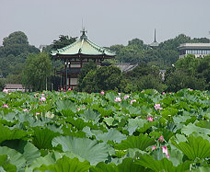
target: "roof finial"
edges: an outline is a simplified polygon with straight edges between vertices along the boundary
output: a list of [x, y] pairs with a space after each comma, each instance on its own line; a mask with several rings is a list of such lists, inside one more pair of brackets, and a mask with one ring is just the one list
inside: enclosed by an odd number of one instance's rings
[[83, 17], [82, 19], [82, 30], [80, 31], [82, 34], [80, 38], [82, 39], [86, 39], [88, 37], [86, 35], [87, 31], [86, 31], [84, 26], [83, 23]]

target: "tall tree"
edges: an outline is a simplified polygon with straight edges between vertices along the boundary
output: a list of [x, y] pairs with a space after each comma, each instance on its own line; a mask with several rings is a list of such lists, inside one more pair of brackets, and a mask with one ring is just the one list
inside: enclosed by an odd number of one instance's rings
[[23, 71], [23, 83], [26, 87], [31, 88], [32, 88], [33, 91], [42, 90], [46, 89], [46, 86], [49, 80], [49, 78], [51, 74], [52, 67], [52, 63], [48, 54], [44, 53], [39, 53], [41, 54], [30, 54], [26, 60]]
[[82, 82], [83, 82], [83, 86], [82, 91], [91, 92], [98, 92], [102, 90], [116, 90], [123, 91], [123, 90], [126, 85], [125, 81], [121, 72], [119, 68], [115, 66], [103, 66], [96, 69], [97, 70], [92, 70], [88, 72], [88, 73], [84, 78]]
[[88, 73], [89, 72], [92, 70], [96, 70], [97, 68], [96, 62], [95, 64], [93, 61], [88, 62], [90, 63], [85, 64], [81, 70], [79, 75], [78, 78], [78, 90], [81, 91], [82, 91], [82, 90], [85, 86], [83, 80]]
[[72, 37], [61, 35], [59, 36], [59, 40], [54, 40], [53, 43], [52, 49], [59, 49], [71, 44], [76, 41], [77, 37]]
[[27, 45], [29, 44], [28, 39], [24, 32], [20, 31], [16, 31], [18, 32], [14, 32], [12, 33], [7, 37], [3, 39], [3, 45], [5, 46], [19, 44], [23, 44]]

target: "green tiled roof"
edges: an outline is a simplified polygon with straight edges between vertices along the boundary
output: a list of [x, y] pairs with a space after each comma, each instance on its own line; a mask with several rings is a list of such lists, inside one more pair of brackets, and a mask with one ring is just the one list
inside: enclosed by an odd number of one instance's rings
[[89, 40], [86, 35], [84, 30], [83, 29], [81, 37], [75, 42], [74, 43], [67, 46], [63, 48], [55, 50], [50, 54], [54, 56], [57, 55], [75, 55], [79, 54], [86, 55], [102, 55], [113, 56], [113, 58], [116, 54], [113, 52], [105, 48], [99, 46]]

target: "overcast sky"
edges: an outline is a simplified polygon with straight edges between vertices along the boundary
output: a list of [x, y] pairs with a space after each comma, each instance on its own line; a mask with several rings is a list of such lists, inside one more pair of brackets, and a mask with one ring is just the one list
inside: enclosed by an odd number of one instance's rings
[[147, 43], [153, 42], [153, 35], [155, 27], [157, 31], [157, 41], [161, 42], [175, 37], [182, 33], [193, 38], [210, 37], [209, 33], [210, 29], [210, 0], [102, 0], [20, 0], [0, 0], [0, 44], [2, 44], [3, 38], [15, 31], [23, 31], [28, 37], [30, 44], [38, 47], [41, 45], [51, 44], [53, 40], [58, 39], [59, 35], [66, 35], [74, 37], [80, 36], [80, 31], [82, 28], [82, 19], [87, 32], [88, 38], [97, 44], [103, 46], [110, 46], [116, 44], [122, 44], [127, 45], [128, 41], [134, 38], [138, 38]]

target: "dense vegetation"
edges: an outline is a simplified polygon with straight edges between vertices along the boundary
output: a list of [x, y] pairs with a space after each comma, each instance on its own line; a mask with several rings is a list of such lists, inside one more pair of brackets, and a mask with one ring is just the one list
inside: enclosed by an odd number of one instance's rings
[[0, 46], [0, 73], [1, 77], [5, 77], [9, 83], [20, 83], [22, 75], [22, 71], [24, 64], [25, 61], [30, 53], [32, 53], [36, 54], [40, 52], [35, 46], [29, 45], [28, 39], [24, 32], [19, 31], [17, 32], [11, 33], [9, 36], [4, 38], [3, 42], [3, 46]]
[[[177, 47], [182, 43], [191, 42], [208, 42], [209, 40], [205, 38], [196, 38], [192, 39], [185, 35], [181, 34], [174, 38], [161, 43], [158, 47], [152, 48], [141, 40], [137, 38], [128, 41], [128, 45], [114, 45], [109, 48], [117, 53], [116, 58], [108, 61], [112, 63], [137, 63], [140, 65], [132, 71], [123, 74], [120, 70], [113, 66], [105, 66], [98, 68], [92, 64], [88, 64], [82, 71], [79, 77], [79, 91], [94, 92], [98, 92], [101, 90], [116, 90], [124, 92], [130, 92], [139, 91], [143, 89], [155, 89], [161, 92], [164, 91], [177, 91], [183, 88], [190, 88], [202, 90], [208, 89], [210, 88], [209, 69], [209, 58], [197, 59], [190, 57], [183, 60], [178, 60], [178, 51]], [[61, 48], [72, 43], [76, 40], [76, 37], [70, 37], [61, 35], [58, 40], [54, 40], [52, 44], [44, 48], [44, 53], [40, 53], [36, 47], [29, 45], [27, 36], [22, 32], [18, 31], [10, 34], [8, 37], [4, 38], [3, 44], [0, 48], [0, 76], [5, 78], [0, 80], [1, 90], [5, 83], [21, 83], [32, 90], [57, 89], [62, 80], [55, 73], [65, 66], [61, 61], [55, 61], [50, 58], [49, 54], [52, 49]], [[166, 69], [166, 76], [164, 81], [160, 73], [162, 69]]]
[[[210, 91], [197, 91], [210, 89], [210, 56], [203, 58], [196, 58], [190, 55], [183, 59], [178, 59], [177, 47], [180, 43], [191, 42], [207, 42], [206, 38], [192, 39], [184, 35], [180, 35], [175, 38], [161, 43], [159, 47], [152, 49], [137, 38], [129, 41], [127, 46], [115, 45], [109, 48], [117, 52], [117, 56], [114, 62], [130, 62], [139, 64], [134, 70], [124, 73], [114, 66], [107, 66], [97, 67], [92, 61], [84, 67], [80, 73], [78, 90], [83, 92], [68, 91], [64, 92], [48, 92], [50, 91], [27, 93], [16, 92], [8, 93], [6, 89], [0, 93], [0, 171], [21, 172], [43, 171], [64, 172], [68, 171], [81, 172], [125, 172], [129, 171], [136, 172], [165, 171], [169, 172], [200, 171], [210, 171], [210, 127], [209, 123], [210, 117]], [[33, 46], [29, 45], [27, 37], [23, 32], [14, 32], [4, 39], [3, 46], [0, 47], [0, 75], [5, 77], [0, 79], [0, 90], [2, 90], [5, 83], [22, 83], [33, 91], [48, 89], [52, 82], [60, 79], [55, 77], [56, 70], [64, 66], [61, 62], [52, 60], [48, 54], [52, 48], [60, 48], [74, 42], [75, 38], [61, 35], [58, 41], [56, 40], [41, 53]], [[166, 69], [165, 80], [160, 73], [160, 69]], [[183, 88], [192, 88], [196, 90]]]
[[22, 93], [18, 92], [10, 93], [0, 93], [0, 167], [1, 171], [8, 171], [12, 172], [21, 171], [29, 172], [34, 171], [44, 171], [63, 172], [70, 171], [79, 172], [83, 171], [98, 172], [126, 172], [130, 171], [134, 172], [163, 171], [171, 172], [196, 171], [209, 171], [210, 143], [210, 128], [209, 124], [210, 116], [210, 93], [206, 91], [194, 91], [189, 89], [185, 89], [174, 93], [161, 94], [154, 90], [146, 90], [130, 94], [126, 94], [114, 92], [104, 92], [91, 94], [74, 92], [56, 92]]

